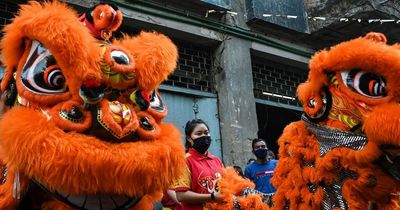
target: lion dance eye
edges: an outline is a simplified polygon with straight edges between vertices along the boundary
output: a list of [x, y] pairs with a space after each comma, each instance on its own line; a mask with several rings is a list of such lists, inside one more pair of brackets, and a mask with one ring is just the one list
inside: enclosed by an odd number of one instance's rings
[[43, 79], [49, 87], [63, 88], [65, 84], [65, 78], [61, 71], [61, 69], [56, 65], [52, 65], [47, 68], [44, 73], [44, 77]]
[[341, 72], [341, 76], [343, 81], [345, 85], [352, 89], [354, 91], [364, 96], [370, 97], [373, 98], [382, 98], [386, 96], [387, 95], [385, 79], [383, 77], [370, 72], [364, 71], [358, 70], [360, 69], [354, 69], [356, 70]]
[[67, 88], [65, 84], [66, 80], [62, 72], [55, 59], [49, 50], [45, 48], [42, 44], [33, 40], [30, 53], [22, 71], [21, 78], [22, 83], [26, 88], [35, 93], [44, 95], [59, 94], [67, 92]]
[[115, 62], [121, 65], [129, 65], [130, 61], [128, 56], [123, 52], [118, 50], [113, 50], [111, 53], [111, 58], [114, 59]]

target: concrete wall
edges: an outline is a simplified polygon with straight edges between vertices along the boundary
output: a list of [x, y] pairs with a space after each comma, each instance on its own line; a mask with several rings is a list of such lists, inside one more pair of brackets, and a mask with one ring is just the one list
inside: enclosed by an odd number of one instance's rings
[[225, 165], [244, 165], [251, 156], [251, 146], [247, 138], [252, 138], [257, 137], [258, 127], [253, 88], [250, 49], [251, 43], [232, 37], [228, 37], [218, 48], [215, 54], [216, 59], [215, 66], [217, 70], [215, 77], [217, 82], [216, 89], [218, 93], [220, 126], [222, 141], [222, 151]]
[[[314, 16], [331, 17], [324, 21], [309, 21], [310, 27], [311, 32], [317, 31], [331, 24], [335, 21], [335, 17], [352, 17], [357, 16], [366, 18], [370, 17], [371, 19], [376, 18], [381, 18], [377, 14], [381, 14], [385, 16], [393, 18], [398, 19], [400, 18], [400, 1], [396, 1], [384, 0], [381, 1], [377, 0], [360, 0], [356, 1], [352, 0], [305, 0], [305, 6], [309, 16]], [[374, 16], [361, 16], [360, 14], [370, 12], [375, 12]]]
[[[224, 161], [226, 165], [239, 165], [244, 166], [248, 159], [252, 156], [251, 151], [251, 145], [248, 139], [257, 137], [258, 125], [255, 104], [255, 100], [253, 92], [253, 81], [250, 50], [251, 46], [251, 42], [247, 41], [231, 36], [225, 36], [224, 40], [218, 47], [215, 52], [214, 68], [216, 73], [215, 77], [217, 82], [216, 87], [218, 93], [220, 126], [222, 141], [222, 150]], [[245, 17], [241, 15], [233, 16], [226, 14], [224, 19], [225, 24], [246, 28]], [[245, 1], [232, 1], [232, 10], [241, 14], [245, 13]]]

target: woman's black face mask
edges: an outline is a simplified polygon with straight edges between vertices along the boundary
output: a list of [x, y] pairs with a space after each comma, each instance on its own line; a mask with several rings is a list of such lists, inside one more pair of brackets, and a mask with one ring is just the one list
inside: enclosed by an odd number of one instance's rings
[[210, 146], [211, 142], [211, 140], [210, 136], [204, 136], [197, 138], [193, 140], [193, 146], [192, 144], [193, 149], [194, 149], [201, 154], [203, 154], [207, 151]]

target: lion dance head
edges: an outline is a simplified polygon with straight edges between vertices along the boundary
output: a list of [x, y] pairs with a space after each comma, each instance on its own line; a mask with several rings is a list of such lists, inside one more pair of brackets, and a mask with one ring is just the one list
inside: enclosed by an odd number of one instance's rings
[[298, 98], [303, 103], [304, 114], [301, 120], [288, 125], [279, 139], [279, 160], [271, 182], [278, 189], [274, 195], [268, 196], [253, 190], [254, 185], [245, 180], [240, 181], [232, 170], [225, 170], [219, 184], [225, 203], [209, 204], [215, 209], [271, 209], [275, 210], [292, 209], [338, 210], [357, 209], [399, 209], [400, 172], [400, 48], [398, 44], [388, 45], [386, 37], [379, 33], [370, 33], [365, 36], [348, 41], [317, 53], [311, 59], [308, 79], [297, 88]]
[[301, 121], [293, 123], [287, 126], [279, 140], [280, 149], [279, 153], [280, 159], [272, 183], [279, 188], [273, 199], [276, 208], [305, 209], [366, 209], [370, 206], [374, 206], [378, 209], [398, 209], [398, 195], [400, 183], [399, 153], [400, 145], [400, 53], [398, 45], [388, 45], [386, 37], [379, 33], [369, 33], [365, 36], [344, 42], [315, 54], [310, 61], [310, 71], [307, 81], [299, 86], [297, 92], [305, 113]]
[[[32, 2], [22, 6], [12, 23], [4, 27], [4, 36], [1, 42], [3, 62], [6, 68], [4, 77], [1, 83], [1, 90], [6, 93], [14, 92], [15, 98], [14, 106], [0, 119], [0, 158], [3, 165], [0, 186], [0, 209], [143, 209], [150, 208], [152, 200], [160, 198], [160, 192], [169, 186], [173, 180], [179, 176], [185, 163], [183, 156], [184, 152], [179, 132], [175, 127], [161, 121], [167, 114], [167, 107], [157, 91], [158, 87], [176, 67], [177, 57], [177, 49], [170, 39], [163, 35], [153, 32], [143, 32], [134, 37], [126, 35], [117, 41], [97, 40], [75, 12], [63, 3], [55, 1], [43, 3]], [[120, 24], [120, 14], [102, 4], [100, 8], [110, 12], [113, 28], [106, 28], [108, 33], [115, 30], [115, 24]]]

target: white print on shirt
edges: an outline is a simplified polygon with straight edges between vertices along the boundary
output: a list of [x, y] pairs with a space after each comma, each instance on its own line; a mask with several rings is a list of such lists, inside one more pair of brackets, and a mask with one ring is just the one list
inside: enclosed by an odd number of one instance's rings
[[[211, 193], [216, 191], [216, 186], [217, 180], [222, 176], [218, 173], [215, 173], [215, 177], [209, 176], [201, 177], [198, 180], [199, 185], [203, 188], [207, 190], [208, 193]], [[201, 176], [201, 174], [199, 175]]]

